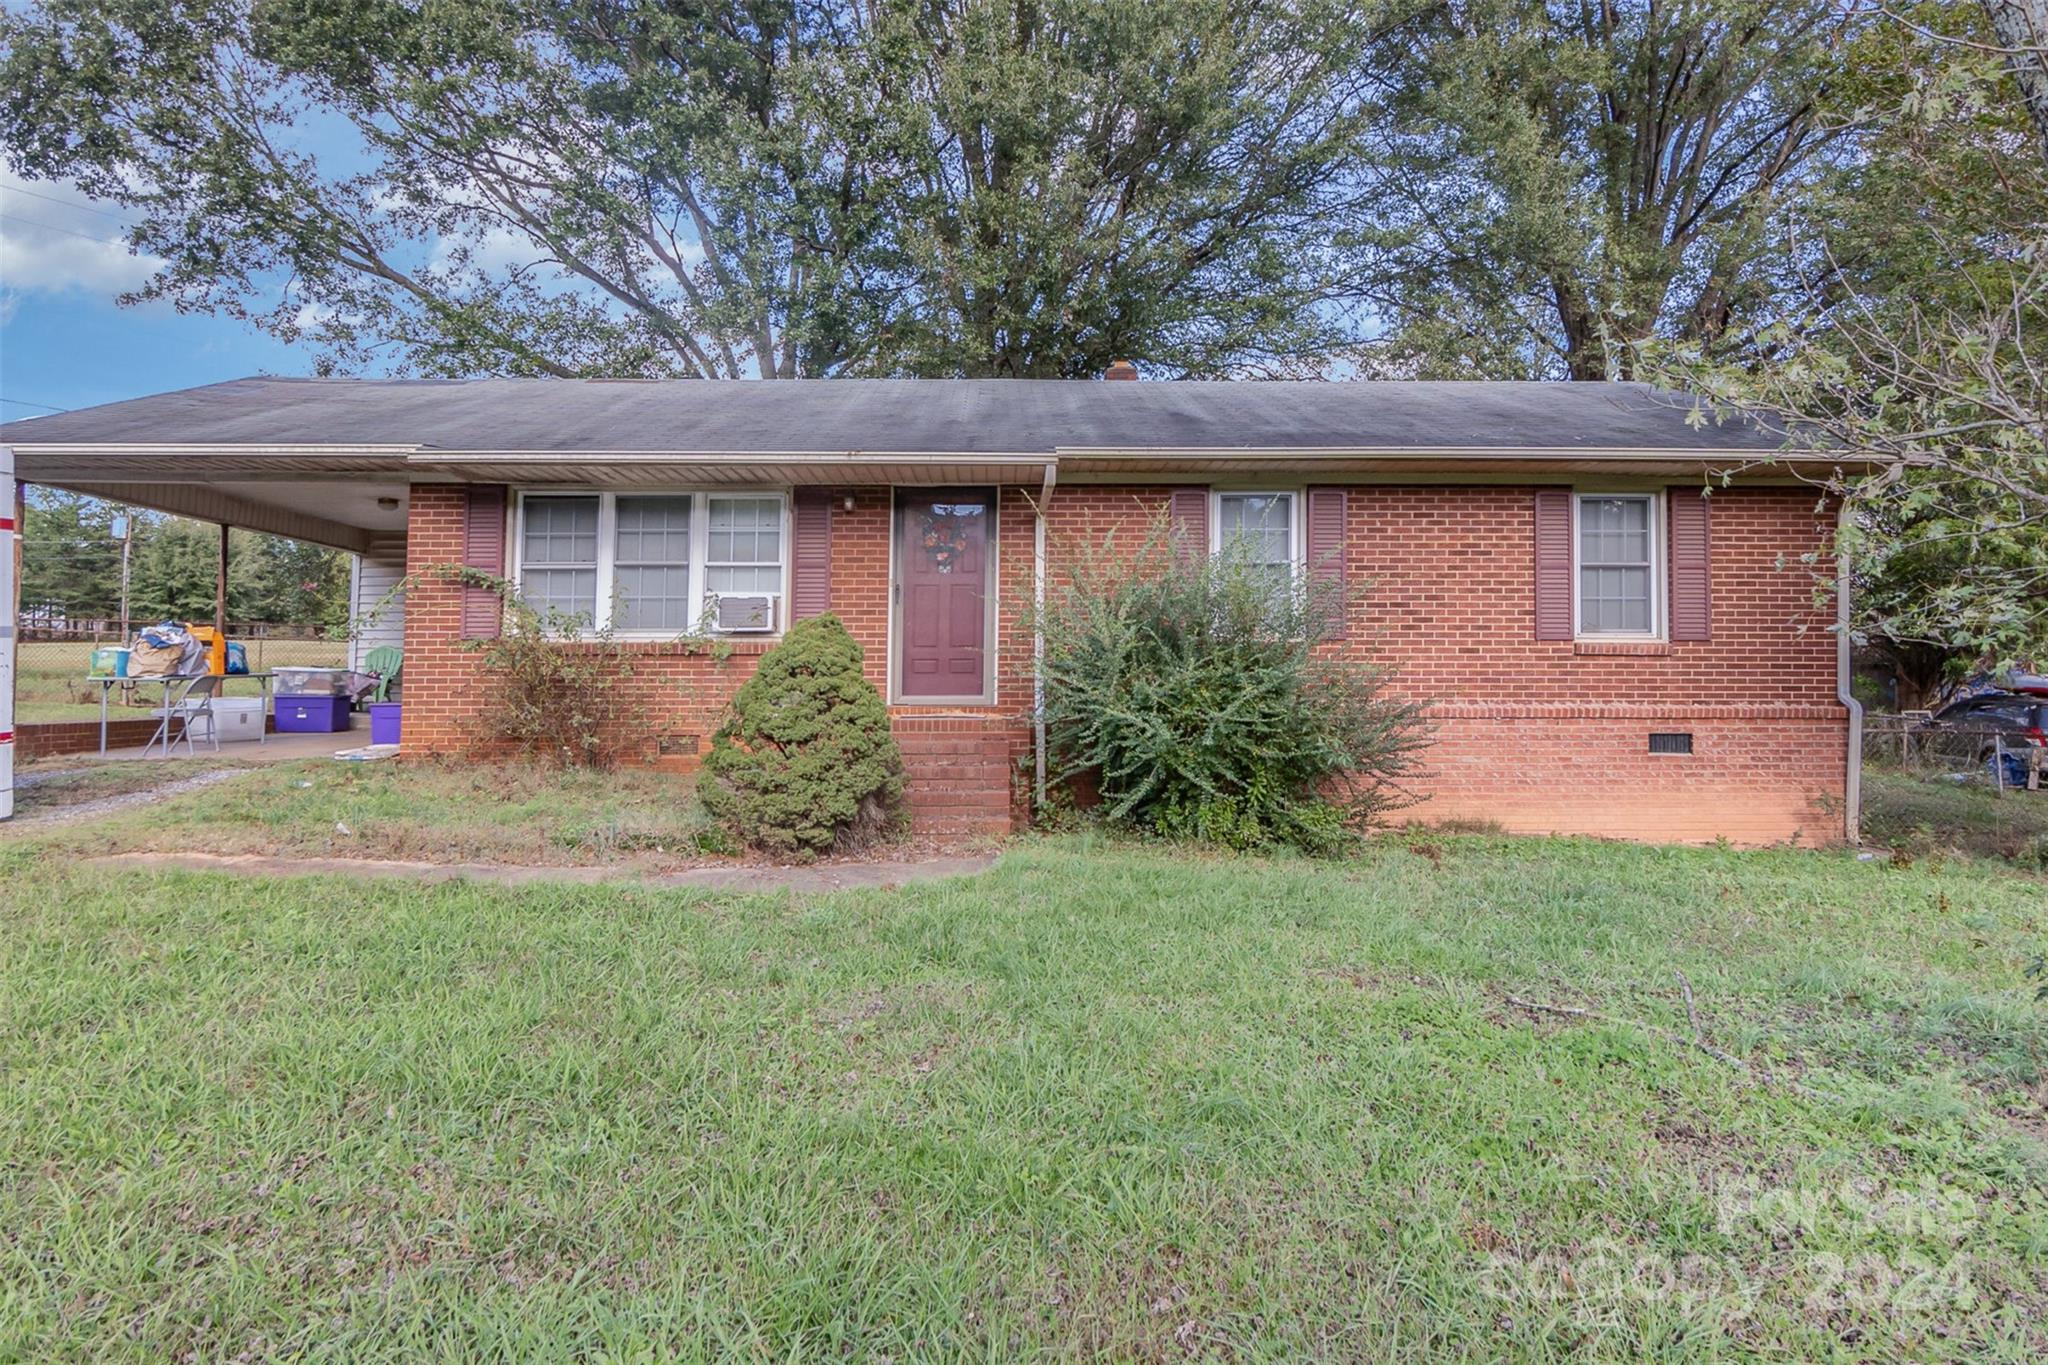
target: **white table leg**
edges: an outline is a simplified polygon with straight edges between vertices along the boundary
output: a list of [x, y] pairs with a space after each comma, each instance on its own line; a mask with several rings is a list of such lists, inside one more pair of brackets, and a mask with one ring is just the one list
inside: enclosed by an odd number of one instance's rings
[[101, 681], [100, 715], [99, 722], [99, 756], [105, 757], [107, 750], [108, 712], [109, 695], [113, 685], [112, 680]]

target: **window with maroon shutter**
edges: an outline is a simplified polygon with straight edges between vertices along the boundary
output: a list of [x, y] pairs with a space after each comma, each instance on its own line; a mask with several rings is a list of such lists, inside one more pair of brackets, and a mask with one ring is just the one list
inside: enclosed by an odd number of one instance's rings
[[832, 496], [827, 489], [805, 488], [796, 491], [793, 506], [791, 619], [803, 619], [823, 614], [830, 609]]
[[1671, 489], [1668, 497], [1670, 579], [1669, 638], [1675, 641], [1703, 641], [1711, 639], [1710, 546], [1710, 499], [1702, 489], [1677, 487]]
[[1572, 493], [1568, 489], [1539, 489], [1534, 496], [1535, 639], [1569, 641], [1574, 635]]
[[1306, 495], [1306, 554], [1309, 572], [1316, 583], [1334, 585], [1342, 605], [1325, 632], [1325, 638], [1344, 638], [1348, 627], [1348, 600], [1344, 599], [1347, 490], [1340, 487], [1308, 488]]
[[1209, 494], [1206, 487], [1176, 489], [1170, 497], [1169, 514], [1175, 553], [1184, 561], [1191, 561], [1207, 554], [1209, 546]]
[[[473, 485], [466, 489], [463, 566], [500, 578], [505, 572], [507, 489], [499, 485]], [[461, 592], [461, 636], [465, 639], [495, 639], [502, 631], [503, 603], [497, 591], [466, 585]]]

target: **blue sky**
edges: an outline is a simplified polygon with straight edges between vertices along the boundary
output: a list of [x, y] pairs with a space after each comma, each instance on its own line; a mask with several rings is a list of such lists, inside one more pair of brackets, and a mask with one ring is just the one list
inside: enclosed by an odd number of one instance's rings
[[61, 184], [26, 182], [0, 172], [0, 401], [0, 418], [12, 421], [54, 408], [67, 409], [259, 373], [302, 374], [311, 369], [311, 351], [286, 346], [245, 325], [225, 318], [180, 313], [165, 303], [123, 308], [114, 299], [146, 278], [150, 266], [120, 243], [121, 218], [111, 206], [93, 204]]

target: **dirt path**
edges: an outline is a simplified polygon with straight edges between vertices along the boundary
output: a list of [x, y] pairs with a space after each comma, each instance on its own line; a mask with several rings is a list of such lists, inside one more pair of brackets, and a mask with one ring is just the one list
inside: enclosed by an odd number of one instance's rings
[[[67, 804], [22, 809], [11, 819], [13, 825], [48, 824], [98, 816], [153, 803], [202, 788], [241, 774], [248, 770], [238, 767], [213, 770], [134, 791]], [[17, 779], [17, 792], [33, 787], [37, 782], [70, 775], [81, 770], [64, 770], [41, 774], [27, 774]]]
[[507, 886], [547, 882], [589, 884], [613, 882], [643, 886], [748, 891], [790, 890], [809, 893], [858, 888], [885, 888], [982, 872], [995, 862], [994, 853], [899, 862], [838, 863], [815, 866], [762, 866], [704, 867], [651, 875], [620, 868], [533, 866], [472, 863], [444, 864], [395, 860], [160, 852], [108, 855], [88, 860], [91, 866], [128, 870], [205, 870], [263, 876], [333, 875], [406, 880], [429, 884], [466, 879]]

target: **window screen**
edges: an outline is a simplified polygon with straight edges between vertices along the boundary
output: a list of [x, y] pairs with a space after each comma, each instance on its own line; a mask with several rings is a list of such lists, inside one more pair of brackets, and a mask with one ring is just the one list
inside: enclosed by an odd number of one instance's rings
[[621, 629], [687, 631], [692, 625], [689, 595], [689, 540], [691, 501], [688, 496], [619, 496], [616, 502], [614, 593], [616, 600], [614, 624]]
[[1291, 582], [1295, 557], [1293, 541], [1293, 495], [1282, 493], [1225, 493], [1218, 496], [1219, 545], [1237, 547], [1251, 562], [1268, 570], [1274, 578], [1276, 589], [1283, 589]]
[[782, 501], [778, 498], [712, 497], [709, 501], [706, 558], [706, 591], [712, 593], [780, 592], [782, 583]]
[[1654, 630], [1652, 514], [1652, 500], [1646, 496], [1588, 496], [1578, 500], [1579, 574], [1579, 634], [1649, 634]]
[[598, 548], [599, 497], [592, 495], [560, 496], [529, 496], [523, 500], [520, 592], [534, 607], [583, 618], [587, 622], [595, 619]]

